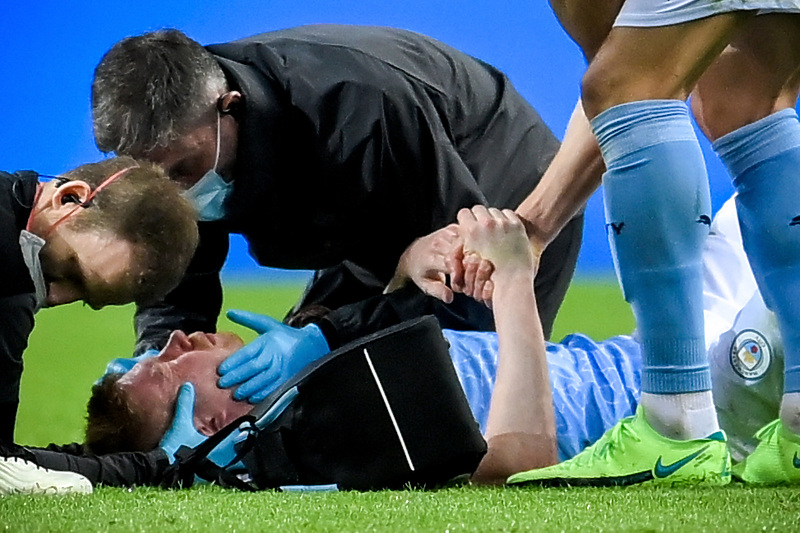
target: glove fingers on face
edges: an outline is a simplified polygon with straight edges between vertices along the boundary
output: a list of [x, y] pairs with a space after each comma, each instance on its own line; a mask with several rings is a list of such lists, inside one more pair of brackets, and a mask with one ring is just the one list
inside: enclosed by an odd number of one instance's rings
[[160, 446], [170, 457], [170, 462], [174, 461], [174, 454], [182, 445], [193, 447], [204, 441], [206, 437], [199, 433], [194, 424], [194, 411], [196, 395], [192, 383], [185, 383], [181, 386], [176, 403], [176, 410], [172, 425], [162, 439]]
[[135, 357], [125, 358], [115, 358], [108, 363], [103, 375], [96, 383], [100, 383], [106, 375], [117, 373], [126, 373], [134, 367], [139, 362], [145, 359], [156, 356], [160, 353], [158, 350], [150, 349], [140, 355]]
[[238, 400], [242, 400], [246, 399], [252, 403], [257, 403], [256, 395], [266, 397], [277, 385], [280, 374], [277, 372], [264, 371], [259, 373], [251, 379], [247, 381], [236, 390], [233, 397]]
[[226, 358], [218, 367], [218, 373], [230, 383], [228, 385], [238, 383], [252, 376], [252, 374], [248, 375], [244, 372], [251, 369], [254, 373], [260, 370], [260, 367], [268, 368], [272, 363], [270, 358], [261, 357], [263, 348], [263, 339], [259, 337], [251, 343], [246, 345]]
[[252, 404], [257, 404], [263, 401], [272, 391], [271, 389], [264, 389], [254, 394], [248, 398], [248, 402]]
[[181, 387], [176, 403], [175, 418], [175, 422], [185, 423], [188, 422], [193, 428], [193, 416], [196, 397], [195, 389], [191, 383], [184, 383]]

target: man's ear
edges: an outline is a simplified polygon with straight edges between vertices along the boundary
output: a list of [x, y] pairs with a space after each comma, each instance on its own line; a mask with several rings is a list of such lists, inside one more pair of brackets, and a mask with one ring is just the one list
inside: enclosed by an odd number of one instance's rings
[[220, 96], [217, 102], [218, 109], [221, 114], [229, 114], [236, 118], [243, 99], [242, 94], [237, 91], [229, 91]]
[[53, 195], [50, 202], [50, 207], [57, 212], [63, 210], [72, 210], [74, 207], [83, 203], [87, 200], [92, 191], [91, 186], [85, 182], [80, 180], [70, 180], [55, 188]]
[[194, 424], [198, 432], [206, 436], [212, 436], [224, 427], [220, 418], [214, 415], [205, 415], [201, 416], [195, 413], [194, 420]]

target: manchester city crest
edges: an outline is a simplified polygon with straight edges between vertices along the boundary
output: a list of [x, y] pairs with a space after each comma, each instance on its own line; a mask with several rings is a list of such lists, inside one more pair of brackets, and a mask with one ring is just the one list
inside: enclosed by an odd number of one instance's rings
[[753, 380], [761, 379], [767, 373], [772, 361], [772, 351], [770, 345], [762, 334], [755, 330], [745, 329], [738, 333], [731, 346], [730, 353], [730, 360], [733, 370], [744, 379]]

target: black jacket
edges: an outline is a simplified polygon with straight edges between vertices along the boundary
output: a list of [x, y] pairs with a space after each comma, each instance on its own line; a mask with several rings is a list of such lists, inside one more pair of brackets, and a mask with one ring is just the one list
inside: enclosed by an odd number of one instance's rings
[[[232, 196], [227, 204], [228, 220], [222, 223], [201, 223], [201, 246], [183, 284], [161, 304], [137, 311], [138, 351], [163, 344], [171, 329], [214, 331], [222, 300], [218, 273], [227, 253], [227, 232], [241, 233], [248, 241], [251, 255], [262, 265], [294, 269], [339, 269], [365, 271], [368, 281], [356, 276], [364, 291], [326, 286], [336, 275], [314, 280], [324, 285], [309, 288], [310, 294], [336, 293], [320, 300], [305, 299], [303, 303], [343, 304], [319, 324], [332, 347], [397, 321], [433, 311], [447, 328], [492, 329], [490, 312], [464, 297], [448, 309], [413, 289], [385, 297], [379, 294], [394, 272], [399, 256], [414, 239], [455, 221], [458, 210], [478, 203], [515, 208], [534, 188], [559, 146], [558, 140], [499, 70], [423, 35], [389, 28], [323, 25], [282, 30], [208, 47], [226, 73], [230, 87], [244, 94], [244, 106], [238, 110], [239, 141]], [[543, 285], [536, 288], [548, 332], [572, 274], [581, 237], [580, 219], [542, 264]]]
[[101, 455], [95, 455], [87, 452], [82, 444], [73, 443], [65, 445], [52, 444], [45, 448], [12, 446], [6, 449], [3, 453], [16, 455], [45, 468], [61, 471], [70, 471], [83, 475], [95, 486], [100, 485], [120, 487], [145, 486], [162, 486], [166, 488], [179, 488], [180, 472], [170, 466], [169, 457], [159, 448], [146, 452], [126, 452]]
[[19, 244], [20, 233], [26, 226], [34, 200], [39, 176], [33, 172], [18, 172], [14, 174], [0, 172], [0, 272], [4, 278], [0, 288], [0, 443], [12, 442], [15, 421], [19, 400], [19, 387], [23, 367], [22, 356], [34, 325], [35, 296], [33, 282], [23, 258]]

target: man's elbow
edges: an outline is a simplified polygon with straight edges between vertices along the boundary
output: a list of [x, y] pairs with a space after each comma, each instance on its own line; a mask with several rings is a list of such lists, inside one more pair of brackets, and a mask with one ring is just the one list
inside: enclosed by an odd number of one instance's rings
[[488, 451], [471, 477], [471, 483], [479, 485], [499, 485], [504, 484], [507, 478], [516, 473], [552, 465], [558, 463], [557, 442], [555, 434], [505, 433], [488, 438]]

